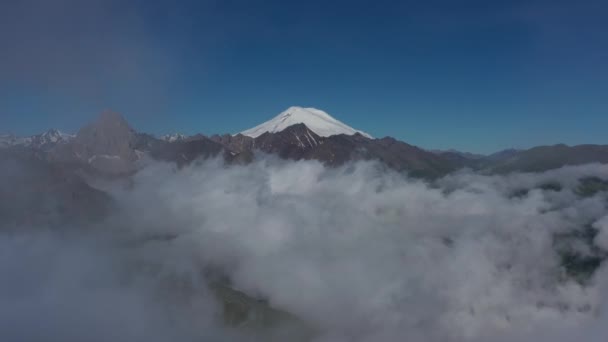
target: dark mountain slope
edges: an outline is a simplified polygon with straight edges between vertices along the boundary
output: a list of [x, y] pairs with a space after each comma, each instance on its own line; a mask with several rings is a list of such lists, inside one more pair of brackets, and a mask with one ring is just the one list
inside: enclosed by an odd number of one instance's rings
[[446, 159], [432, 153], [389, 137], [381, 139], [370, 139], [360, 134], [348, 135], [343, 134], [326, 137], [320, 137], [303, 124], [297, 124], [275, 133], [265, 133], [249, 142], [251, 138], [238, 135], [218, 141], [229, 142], [224, 147], [228, 149], [233, 148], [237, 144], [241, 147], [239, 153], [243, 153], [248, 151], [244, 146], [249, 147], [250, 151], [258, 151], [277, 155], [282, 158], [296, 160], [304, 159], [309, 160], [318, 160], [330, 166], [338, 166], [350, 161], [363, 160], [376, 160], [397, 171], [406, 171], [415, 176], [428, 177], [435, 177], [443, 175], [455, 169], [457, 165]]
[[46, 227], [87, 224], [100, 220], [107, 214], [112, 204], [110, 197], [103, 192], [93, 188], [77, 175], [71, 165], [59, 163], [51, 163], [41, 158], [38, 151], [25, 149], [8, 149], [0, 152], [0, 225], [6, 227]]
[[518, 151], [497, 160], [486, 160], [487, 164], [484, 167], [487, 171], [495, 173], [524, 172], [540, 172], [565, 166], [572, 165], [580, 165], [590, 163], [608, 163], [608, 145], [581, 145], [571, 146], [560, 144], [559, 145], [535, 147], [527, 150]]

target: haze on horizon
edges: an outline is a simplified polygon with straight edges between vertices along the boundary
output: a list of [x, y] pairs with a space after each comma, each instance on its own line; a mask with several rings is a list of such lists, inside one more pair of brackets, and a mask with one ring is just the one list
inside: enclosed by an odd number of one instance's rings
[[564, 143], [606, 143], [608, 76], [608, 3], [599, 0], [569, 1], [427, 1], [277, 1], [175, 1], [57, 0], [4, 1], [0, 6], [0, 131], [29, 136], [53, 127], [72, 133], [107, 107], [122, 113], [142, 131], [158, 134], [177, 132], [192, 134], [235, 133], [268, 120], [290, 106], [317, 107], [348, 124], [378, 137], [389, 136], [423, 147], [490, 153], [505, 148]]

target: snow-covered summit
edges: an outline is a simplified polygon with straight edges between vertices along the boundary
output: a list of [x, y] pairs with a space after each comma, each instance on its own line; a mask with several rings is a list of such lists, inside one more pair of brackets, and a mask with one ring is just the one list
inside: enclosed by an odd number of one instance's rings
[[172, 143], [172, 142], [181, 141], [186, 139], [186, 136], [182, 134], [178, 133], [174, 133], [172, 134], [167, 134], [160, 137], [161, 140]]
[[73, 139], [74, 135], [64, 133], [56, 129], [52, 129], [41, 134], [25, 137], [20, 137], [12, 134], [0, 135], [0, 147], [21, 146], [25, 147], [42, 148], [48, 147], [53, 145], [66, 143]]
[[274, 133], [279, 132], [290, 126], [301, 123], [306, 125], [312, 131], [318, 135], [324, 137], [341, 134], [352, 135], [359, 133], [368, 138], [372, 138], [369, 134], [355, 129], [335, 119], [325, 112], [321, 110], [313, 108], [304, 108], [295, 106], [289, 108], [274, 118], [255, 127], [241, 132], [241, 134], [255, 138], [267, 132]]
[[6, 147], [16, 145], [20, 140], [20, 138], [12, 134], [1, 134], [0, 137], [0, 147]]
[[52, 129], [48, 131], [36, 136], [31, 137], [39, 144], [44, 144], [57, 143], [68, 142], [76, 136], [74, 135], [65, 133], [60, 131], [56, 129]]

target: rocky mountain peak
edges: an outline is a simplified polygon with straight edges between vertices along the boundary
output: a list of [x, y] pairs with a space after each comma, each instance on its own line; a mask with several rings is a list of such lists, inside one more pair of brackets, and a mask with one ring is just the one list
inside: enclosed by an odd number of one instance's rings
[[55, 151], [56, 156], [62, 159], [66, 159], [75, 158], [90, 165], [94, 168], [109, 173], [125, 173], [134, 170], [134, 163], [139, 157], [134, 147], [137, 141], [137, 134], [122, 115], [116, 112], [110, 111], [103, 111], [95, 121], [85, 126], [79, 130], [75, 138], [65, 147], [60, 148]]
[[128, 123], [122, 114], [109, 110], [104, 110], [98, 117], [96, 123], [97, 125], [120, 126], [124, 126], [131, 128]]

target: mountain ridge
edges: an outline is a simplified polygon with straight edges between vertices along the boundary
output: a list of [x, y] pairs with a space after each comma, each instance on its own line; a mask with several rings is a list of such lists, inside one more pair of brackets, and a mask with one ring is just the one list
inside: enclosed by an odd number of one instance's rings
[[275, 155], [288, 160], [317, 160], [329, 166], [339, 166], [351, 161], [364, 160], [375, 160], [395, 170], [424, 178], [436, 178], [462, 168], [467, 168], [488, 173], [533, 172], [543, 171], [568, 165], [577, 165], [596, 162], [608, 164], [608, 145], [583, 145], [569, 146], [564, 144], [539, 146], [524, 150], [509, 149], [485, 156], [460, 152], [455, 150], [439, 151], [427, 150], [390, 137], [375, 139], [361, 131], [333, 134], [320, 135], [303, 122], [283, 127], [278, 125], [275, 132], [264, 132], [254, 137], [238, 133], [208, 136], [200, 134], [189, 136], [175, 134], [158, 138], [149, 134], [136, 132], [121, 114], [105, 110], [92, 122], [81, 128], [76, 135], [70, 135], [54, 130], [26, 139], [8, 135], [0, 136], [0, 147], [8, 149], [33, 149], [40, 157], [51, 161], [76, 165], [84, 170], [93, 170], [102, 174], [117, 176], [131, 174], [141, 168], [141, 162], [146, 159], [160, 160], [185, 165], [197, 159], [221, 156], [228, 163], [250, 163], [258, 152]]
[[22, 137], [12, 134], [6, 134], [0, 135], [0, 147], [9, 147], [13, 146], [30, 147], [41, 149], [43, 149], [55, 144], [62, 143], [66, 143], [75, 137], [75, 135], [65, 133], [56, 129], [50, 129], [42, 133], [24, 137]]

